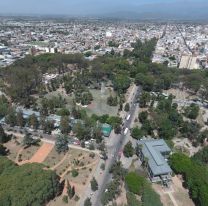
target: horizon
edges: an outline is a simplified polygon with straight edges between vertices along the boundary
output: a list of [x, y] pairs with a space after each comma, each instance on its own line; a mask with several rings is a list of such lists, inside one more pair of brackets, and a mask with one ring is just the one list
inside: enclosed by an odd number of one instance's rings
[[80, 0], [67, 2], [67, 0], [61, 0], [61, 3], [54, 0], [46, 0], [42, 2], [37, 3], [38, 0], [32, 0], [28, 1], [24, 0], [21, 0], [21, 2], [17, 2], [14, 0], [10, 0], [4, 1], [0, 0], [0, 15], [10, 15], [15, 16], [19, 15], [26, 16], [55, 16], [78, 17], [105, 17], [139, 19], [162, 19], [201, 20], [206, 20], [208, 17], [208, 3], [204, 0], [197, 1], [195, 0], [169, 0], [168, 2], [164, 0], [129, 0], [131, 1], [123, 0], [115, 0], [111, 3], [110, 0]]

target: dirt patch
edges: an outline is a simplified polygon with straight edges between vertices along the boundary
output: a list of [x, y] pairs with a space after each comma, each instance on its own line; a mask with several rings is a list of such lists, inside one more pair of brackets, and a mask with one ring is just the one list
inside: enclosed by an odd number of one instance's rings
[[35, 162], [38, 163], [42, 163], [46, 158], [51, 151], [53, 149], [54, 145], [49, 143], [43, 143], [43, 144], [33, 156], [29, 161], [31, 163]]
[[49, 167], [53, 167], [59, 163], [64, 157], [65, 156], [64, 153], [58, 153], [55, 148], [56, 147], [54, 147], [51, 152], [50, 152], [46, 158], [43, 163], [48, 167], [51, 168]]
[[15, 162], [16, 160], [17, 155], [18, 157], [19, 152], [21, 152], [23, 148], [21, 144], [22, 140], [23, 139], [12, 139], [12, 140], [4, 144], [4, 145], [9, 151], [8, 158]]
[[124, 189], [124, 184], [122, 184], [121, 190], [121, 194], [119, 196], [116, 200], [117, 205], [127, 205], [126, 192], [125, 187]]
[[24, 148], [19, 155], [20, 156], [21, 154], [21, 160], [23, 161], [27, 160], [29, 161], [39, 149], [41, 147], [42, 143], [41, 141], [39, 144], [40, 145], [33, 145], [27, 148]]
[[177, 176], [176, 176], [172, 178], [172, 183], [170, 187], [171, 188], [165, 188], [163, 187], [159, 184], [153, 184], [153, 188], [160, 196], [162, 202], [164, 206], [195, 206], [193, 202], [190, 198], [188, 192], [188, 190], [183, 187], [182, 184], [182, 180]]
[[178, 89], [171, 89], [163, 92], [169, 95], [171, 94], [175, 96], [177, 100], [178, 99], [183, 100], [196, 98], [196, 96], [191, 94], [184, 90], [185, 91]]
[[[60, 160], [60, 162], [55, 165], [55, 172], [61, 176], [61, 180], [68, 180], [70, 184], [70, 185], [75, 187], [75, 192], [78, 197], [81, 197], [86, 187], [89, 183], [92, 178], [93, 175], [97, 166], [99, 160], [99, 156], [97, 155], [96, 154], [94, 158], [92, 158], [88, 155], [91, 153], [77, 149], [70, 149], [66, 155]], [[54, 199], [53, 201], [49, 202], [47, 206], [61, 206], [65, 205], [70, 206], [78, 206], [80, 202], [76, 201], [75, 202], [75, 197], [70, 200], [69, 198], [68, 200], [68, 204], [64, 203], [62, 199], [65, 194], [66, 196], [66, 186], [63, 191], [62, 195]], [[72, 169], [76, 169], [79, 173], [77, 177], [72, 177], [71, 171]]]

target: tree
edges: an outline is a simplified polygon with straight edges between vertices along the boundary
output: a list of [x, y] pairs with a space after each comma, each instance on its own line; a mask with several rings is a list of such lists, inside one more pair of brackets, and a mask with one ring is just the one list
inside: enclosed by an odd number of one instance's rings
[[148, 91], [149, 92], [153, 90], [154, 84], [154, 78], [152, 76], [143, 74], [142, 73], [138, 73], [135, 78], [135, 82], [137, 85], [141, 85], [144, 91]]
[[73, 198], [75, 194], [75, 189], [73, 185], [73, 187], [70, 185], [68, 179], [67, 182], [67, 193], [69, 198], [72, 199]]
[[94, 126], [93, 129], [93, 136], [92, 136], [96, 141], [96, 143], [98, 143], [102, 142], [102, 134], [101, 127], [99, 126]]
[[67, 204], [68, 202], [68, 196], [64, 195], [62, 199], [63, 202]]
[[26, 133], [23, 140], [23, 146], [27, 148], [28, 147], [32, 146], [33, 145], [39, 145], [37, 144], [41, 141], [38, 139], [33, 139], [29, 133]]
[[93, 177], [90, 183], [91, 183], [91, 187], [92, 191], [94, 191], [98, 190], [98, 184], [95, 178], [96, 177]]
[[5, 117], [8, 112], [9, 107], [9, 103], [6, 97], [4, 96], [6, 95], [0, 95], [0, 118], [1, 118]]
[[46, 120], [42, 122], [42, 127], [45, 133], [50, 134], [51, 134], [52, 130], [53, 132], [54, 127], [54, 123], [52, 121]]
[[34, 129], [38, 129], [39, 123], [37, 118], [35, 114], [31, 114], [33, 115], [30, 115], [28, 120], [29, 126], [30, 126]]
[[58, 110], [56, 114], [60, 116], [69, 116], [70, 114], [69, 110], [65, 108], [60, 108], [62, 109]]
[[73, 127], [73, 131], [76, 135], [76, 136], [79, 140], [83, 140], [90, 139], [91, 137], [91, 127], [88, 127], [86, 124], [85, 126], [80, 122], [79, 122]]
[[169, 119], [165, 118], [163, 119], [162, 119], [159, 126], [158, 131], [159, 136], [165, 139], [172, 139], [176, 134], [176, 130], [172, 123]]
[[102, 163], [100, 167], [104, 172], [105, 169], [105, 163]]
[[134, 127], [131, 131], [131, 136], [135, 139], [140, 139], [144, 136], [144, 132], [140, 129], [138, 127]]
[[128, 158], [133, 156], [134, 154], [134, 148], [132, 147], [132, 143], [129, 141], [124, 147], [124, 148], [123, 152], [124, 156]]
[[85, 57], [89, 57], [92, 56], [92, 52], [90, 51], [86, 51], [88, 52], [85, 52], [84, 56], [85, 54]]
[[8, 151], [6, 147], [4, 147], [1, 143], [0, 145], [0, 156], [4, 156], [7, 155]]
[[16, 125], [17, 125], [16, 112], [13, 108], [10, 108], [8, 112], [8, 114], [5, 118], [5, 122], [11, 126], [12, 127]]
[[2, 144], [8, 142], [10, 140], [10, 136], [5, 133], [3, 128], [1, 124], [0, 125], [0, 144]]
[[117, 96], [115, 97], [114, 97], [110, 95], [107, 99], [107, 104], [110, 106], [117, 106], [118, 104], [118, 100]]
[[192, 158], [194, 160], [201, 163], [202, 164], [208, 164], [208, 146], [205, 147], [196, 153]]
[[207, 167], [200, 164], [196, 161], [181, 153], [174, 153], [170, 158], [170, 165], [175, 173], [178, 174], [182, 174], [184, 178], [186, 187], [189, 189], [191, 198], [193, 199], [196, 204], [197, 205], [201, 206], [208, 205], [208, 197], [207, 193], [208, 189], [207, 179], [208, 175]]
[[151, 98], [149, 93], [145, 92], [143, 92], [140, 97], [139, 100], [139, 104], [141, 108], [142, 108], [146, 107], [148, 103], [149, 103]]
[[91, 199], [90, 198], [86, 198], [84, 202], [84, 206], [92, 206]]
[[68, 134], [69, 133], [71, 129], [69, 125], [69, 117], [67, 116], [62, 116], [61, 119], [60, 125], [60, 129], [62, 134]]
[[194, 141], [199, 140], [198, 136], [200, 135], [200, 126], [197, 122], [193, 121], [189, 122], [184, 121], [181, 126], [180, 130], [182, 137], [187, 138], [192, 141]]
[[113, 79], [113, 86], [116, 91], [118, 91], [119, 94], [121, 94], [125, 92], [129, 87], [131, 82], [128, 76], [127, 75], [119, 74], [117, 75], [115, 75]]
[[115, 124], [114, 129], [115, 134], [120, 134], [122, 129], [120, 125], [116, 125]]
[[147, 120], [148, 116], [148, 112], [146, 111], [141, 111], [143, 112], [139, 113], [138, 118], [139, 116], [139, 120], [142, 124]]
[[101, 198], [101, 203], [104, 205], [108, 205], [108, 203], [117, 197], [121, 192], [120, 187], [117, 186], [121, 184], [121, 183], [119, 179], [115, 179], [112, 181], [107, 185], [106, 192], [104, 192]]
[[68, 141], [67, 136], [61, 135], [56, 138], [55, 148], [56, 146], [56, 151], [59, 153], [65, 153], [67, 152], [69, 148], [68, 147]]
[[1, 193], [0, 198], [0, 205], [5, 206], [11, 206], [16, 205], [14, 206], [35, 205], [44, 206], [46, 202], [48, 202], [58, 196], [63, 189], [62, 185], [59, 182], [60, 179], [53, 170], [45, 170], [43, 165], [35, 163], [29, 164], [25, 164], [21, 166], [16, 165], [5, 157], [0, 157], [0, 189]]
[[125, 112], [129, 112], [130, 108], [130, 107], [129, 103], [126, 103], [124, 108]]
[[144, 131], [144, 134], [147, 135], [153, 135], [153, 130], [155, 129], [155, 125], [153, 121], [147, 120], [143, 123], [143, 124], [141, 128], [142, 131]]
[[189, 118], [192, 119], [196, 119], [199, 113], [199, 106], [193, 103], [191, 105], [185, 108], [185, 110], [184, 115]]
[[113, 179], [122, 179], [124, 178], [126, 174], [126, 170], [124, 169], [122, 164], [121, 161], [118, 161], [114, 163], [110, 169], [109, 172], [110, 173], [113, 175]]
[[111, 116], [107, 118], [106, 123], [109, 124], [114, 127], [120, 125], [121, 125], [122, 121], [121, 117], [115, 116]]
[[25, 121], [23, 117], [23, 113], [24, 112], [20, 111], [18, 112], [17, 113], [17, 125], [21, 127], [21, 128], [24, 127], [25, 123]]
[[79, 174], [77, 170], [75, 169], [74, 169], [71, 171], [72, 177], [77, 177]]

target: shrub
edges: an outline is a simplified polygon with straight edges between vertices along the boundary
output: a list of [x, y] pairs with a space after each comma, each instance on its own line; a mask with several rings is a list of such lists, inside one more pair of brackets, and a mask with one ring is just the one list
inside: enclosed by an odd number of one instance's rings
[[66, 205], [68, 202], [68, 196], [64, 195], [62, 199], [62, 200]]
[[77, 177], [79, 174], [77, 170], [74, 169], [71, 171], [72, 177]]

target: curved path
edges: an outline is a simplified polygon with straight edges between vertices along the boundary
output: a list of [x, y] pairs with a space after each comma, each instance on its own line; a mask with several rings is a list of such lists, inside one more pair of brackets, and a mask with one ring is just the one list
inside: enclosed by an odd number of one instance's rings
[[64, 162], [68, 156], [68, 153], [65, 154], [65, 155], [57, 164], [50, 168], [52, 170], [54, 170]]

